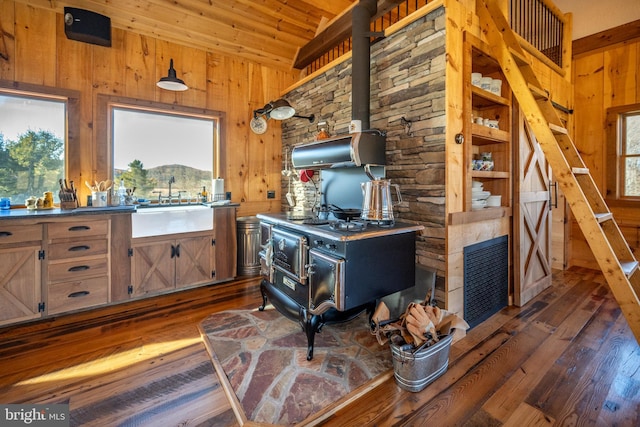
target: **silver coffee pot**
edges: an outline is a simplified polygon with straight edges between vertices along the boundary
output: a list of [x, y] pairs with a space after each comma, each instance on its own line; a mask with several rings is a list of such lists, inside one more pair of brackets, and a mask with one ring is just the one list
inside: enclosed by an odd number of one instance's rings
[[391, 187], [394, 187], [397, 198], [397, 203], [401, 203], [402, 200], [398, 184], [391, 184], [390, 180], [386, 179], [377, 179], [369, 172], [366, 166], [365, 170], [370, 179], [369, 181], [361, 183], [363, 195], [363, 204], [361, 214], [361, 219], [369, 221], [379, 221], [392, 224], [394, 223], [393, 205]]

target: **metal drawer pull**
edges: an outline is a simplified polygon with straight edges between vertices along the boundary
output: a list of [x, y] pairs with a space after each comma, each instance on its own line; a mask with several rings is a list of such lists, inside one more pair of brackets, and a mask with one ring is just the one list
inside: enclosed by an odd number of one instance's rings
[[68, 269], [68, 271], [73, 272], [82, 271], [90, 269], [90, 266], [84, 265], [80, 265], [82, 266], [75, 266]]
[[86, 245], [80, 245], [78, 246], [74, 246], [69, 248], [68, 251], [82, 251], [89, 250], [90, 248], [90, 246]]
[[12, 232], [4, 231], [0, 231], [0, 237], [8, 237], [13, 235], [13, 233]]
[[80, 291], [74, 292], [68, 295], [68, 298], [74, 298], [86, 296], [90, 294], [90, 292], [85, 290], [86, 291]]
[[68, 231], [84, 231], [92, 229], [90, 227], [85, 225], [80, 225], [82, 226], [73, 226], [68, 228]]

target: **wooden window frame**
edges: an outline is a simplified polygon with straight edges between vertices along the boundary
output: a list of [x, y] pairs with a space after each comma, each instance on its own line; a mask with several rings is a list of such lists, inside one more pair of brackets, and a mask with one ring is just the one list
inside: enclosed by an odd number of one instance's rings
[[113, 151], [111, 134], [112, 124], [111, 108], [116, 107], [135, 109], [142, 111], [151, 112], [199, 117], [211, 117], [218, 121], [218, 130], [215, 142], [213, 172], [214, 176], [222, 176], [222, 165], [226, 164], [226, 144], [225, 139], [226, 131], [225, 127], [226, 117], [225, 112], [215, 110], [171, 104], [113, 95], [98, 94], [97, 99], [96, 151], [96, 176], [113, 178]]
[[69, 177], [80, 176], [81, 172], [80, 145], [80, 93], [79, 91], [19, 82], [0, 79], [0, 89], [4, 94], [23, 96], [32, 96], [36, 98], [46, 99], [48, 98], [61, 101], [66, 100], [66, 109], [65, 126], [66, 130], [64, 143], [65, 177]]
[[623, 131], [623, 124], [622, 120], [623, 116], [633, 113], [640, 113], [640, 104], [630, 104], [628, 105], [614, 107], [607, 109], [605, 121], [606, 137], [606, 162], [605, 167], [606, 183], [606, 187], [605, 191], [607, 202], [614, 205], [624, 205], [637, 207], [640, 202], [640, 196], [629, 196], [622, 194], [623, 180], [622, 170], [625, 157], [622, 152], [622, 146], [621, 135]]

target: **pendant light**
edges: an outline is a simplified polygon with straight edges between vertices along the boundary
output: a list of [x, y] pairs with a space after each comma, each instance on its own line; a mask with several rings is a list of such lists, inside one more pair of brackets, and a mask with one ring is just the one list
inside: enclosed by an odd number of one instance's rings
[[157, 86], [163, 89], [173, 91], [184, 91], [188, 89], [188, 87], [182, 79], [177, 78], [175, 70], [173, 66], [173, 59], [170, 59], [170, 66], [168, 72], [168, 76], [162, 78], [157, 82]]

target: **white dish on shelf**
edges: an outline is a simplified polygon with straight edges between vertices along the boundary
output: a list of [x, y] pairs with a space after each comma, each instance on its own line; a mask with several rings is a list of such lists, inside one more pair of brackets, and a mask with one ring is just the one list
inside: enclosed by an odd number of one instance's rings
[[473, 180], [472, 183], [472, 189], [474, 190], [479, 189], [477, 190], [482, 190], [483, 186], [483, 183], [479, 181]]
[[477, 192], [474, 188], [472, 191], [472, 201], [477, 200], [484, 200], [490, 197], [491, 193], [488, 191], [478, 190]]
[[486, 200], [486, 206], [489, 207], [500, 207], [501, 205], [501, 195], [490, 195]]

